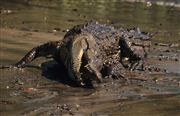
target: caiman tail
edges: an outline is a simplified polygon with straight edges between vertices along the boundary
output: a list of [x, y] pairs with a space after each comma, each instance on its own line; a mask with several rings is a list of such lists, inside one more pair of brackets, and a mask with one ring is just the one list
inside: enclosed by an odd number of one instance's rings
[[28, 52], [21, 60], [14, 64], [10, 65], [0, 66], [0, 69], [9, 68], [24, 68], [26, 66], [35, 59], [39, 57], [46, 57], [50, 55], [52, 55], [53, 56], [57, 50], [58, 49], [61, 47], [61, 43], [63, 42], [59, 41], [51, 41], [33, 48], [33, 49]]

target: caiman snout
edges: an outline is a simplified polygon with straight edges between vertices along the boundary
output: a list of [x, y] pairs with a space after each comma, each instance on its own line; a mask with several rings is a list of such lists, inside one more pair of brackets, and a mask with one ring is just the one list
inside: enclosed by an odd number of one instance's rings
[[96, 43], [95, 44], [94, 39], [92, 35], [88, 33], [83, 33], [78, 35], [73, 38], [74, 40], [71, 47], [70, 52], [72, 56], [71, 57], [71, 62], [68, 68], [69, 68], [69, 74], [71, 73], [70, 77], [71, 76], [73, 76], [74, 79], [80, 86], [85, 85], [90, 82], [87, 81], [92, 81], [94, 80], [98, 82], [100, 82], [101, 78], [101, 74], [100, 73], [97, 69], [93, 63], [92, 59], [94, 59], [93, 57], [95, 56], [94, 51], [96, 51], [92, 49], [96, 48], [97, 50], [97, 47], [95, 47]]

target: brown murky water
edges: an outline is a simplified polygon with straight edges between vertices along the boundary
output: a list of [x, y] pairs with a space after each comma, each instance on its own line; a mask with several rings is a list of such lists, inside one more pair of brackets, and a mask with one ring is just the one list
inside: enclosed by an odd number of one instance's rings
[[[151, 78], [152, 81], [134, 81], [130, 83], [123, 83], [119, 80], [106, 80], [95, 89], [91, 89], [74, 87], [70, 80], [67, 80], [63, 73], [63, 70], [51, 59], [40, 58], [35, 61], [28, 67], [22, 70], [16, 69], [0, 69], [0, 115], [4, 116], [11, 115], [26, 115], [30, 116], [39, 115], [89, 115], [96, 116], [100, 115], [135, 116], [143, 115], [166, 116], [178, 116], [180, 113], [180, 49], [179, 45], [177, 48], [162, 47], [153, 46], [157, 48], [150, 53], [148, 60], [148, 65], [154, 66], [154, 65], [167, 70], [167, 73], [140, 72], [142, 73], [136, 72], [138, 77], [147, 78]], [[0, 33], [0, 65], [15, 63], [17, 61], [29, 50], [33, 47], [42, 43], [49, 41], [62, 39], [63, 36], [66, 30], [77, 24], [80, 24], [88, 20], [97, 20], [101, 22], [111, 24], [116, 27], [122, 27], [127, 28], [137, 26], [146, 31], [157, 32], [158, 30], [158, 35], [153, 40], [153, 42], [174, 43], [180, 44], [180, 25], [179, 21], [180, 17], [180, 7], [159, 6], [155, 4], [149, 7], [144, 3], [137, 3], [121, 2], [117, 0], [109, 1], [101, 0], [97, 1], [91, 0], [85, 1], [81, 0], [77, 1], [73, 0], [46, 0], [42, 1], [38, 0], [1, 0], [0, 3], [1, 12]], [[160, 56], [167, 56], [171, 58], [164, 60], [163, 58], [160, 60], [155, 57]], [[126, 75], [131, 75], [131, 71]], [[170, 49], [170, 52], [166, 51]]]

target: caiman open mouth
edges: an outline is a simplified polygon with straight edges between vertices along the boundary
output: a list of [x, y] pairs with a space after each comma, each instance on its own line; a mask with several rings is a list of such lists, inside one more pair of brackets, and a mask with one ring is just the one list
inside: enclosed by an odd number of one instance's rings
[[81, 59], [81, 64], [79, 72], [80, 72], [81, 76], [81, 78], [83, 82], [85, 85], [86, 86], [91, 87], [89, 86], [93, 86], [92, 83], [93, 80], [96, 79], [96, 75], [92, 72], [91, 73], [91, 69], [89, 69], [89, 63], [87, 58], [85, 54], [84, 53]]
[[88, 61], [84, 53], [81, 59], [81, 63], [80, 70], [79, 69], [81, 76], [81, 77], [83, 81], [83, 82], [87, 83], [87, 81], [90, 81], [90, 76], [92, 76], [92, 75], [89, 71], [87, 67], [88, 63]]
[[78, 81], [78, 84], [83, 85], [85, 85], [85, 80], [87, 80], [88, 74], [88, 69], [85, 67], [88, 65], [88, 61], [84, 52], [83, 53], [83, 49], [80, 48], [82, 47], [74, 49], [73, 48], [72, 57], [72, 63], [70, 64], [69, 65], [70, 74], [72, 74], [73, 80], [74, 78], [77, 83]]

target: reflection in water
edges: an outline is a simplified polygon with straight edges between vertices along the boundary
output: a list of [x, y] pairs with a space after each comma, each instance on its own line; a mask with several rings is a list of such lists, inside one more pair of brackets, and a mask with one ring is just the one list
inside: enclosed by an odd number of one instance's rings
[[[116, 27], [121, 27], [128, 28], [138, 26], [145, 31], [159, 32], [154, 41], [180, 43], [180, 25], [179, 21], [180, 17], [180, 9], [177, 7], [160, 6], [153, 4], [149, 7], [143, 3], [137, 3], [121, 2], [118, 0], [112, 0], [110, 1], [104, 0], [37, 0], [1, 0], [0, 3], [1, 16], [0, 29], [1, 33], [0, 40], [0, 54], [1, 64], [9, 64], [16, 61], [21, 57], [29, 50], [40, 43], [47, 41], [61, 39], [65, 31], [75, 25], [83, 23], [89, 20], [96, 20], [105, 23], [109, 23]], [[179, 87], [167, 85], [166, 87], [160, 84], [157, 88], [153, 85], [122, 85], [117, 82], [111, 82], [114, 84], [102, 84], [102, 86], [96, 90], [73, 87], [69, 82], [59, 79], [64, 76], [56, 74], [62, 68], [57, 66], [52, 68], [45, 59], [41, 59], [35, 62], [35, 66], [41, 64], [42, 70], [35, 68], [27, 68], [23, 70], [0, 70], [0, 107], [0, 114], [3, 115], [27, 114], [32, 115], [52, 115], [59, 114], [68, 109], [85, 114], [95, 112], [91, 115], [101, 114], [124, 115], [171, 115], [176, 116], [179, 112]], [[153, 95], [149, 97], [145, 95], [151, 95], [156, 89], [167, 95]], [[66, 104], [71, 104], [73, 108], [68, 107]], [[176, 94], [168, 95], [170, 91], [171, 92]], [[125, 0], [129, 2], [134, 0]], [[175, 75], [176, 79], [179, 75]], [[161, 77], [162, 75], [157, 76]]]

